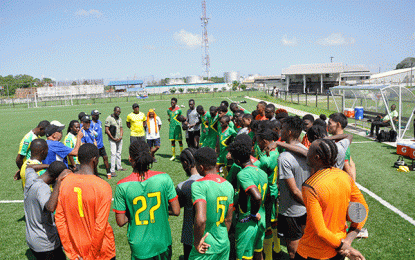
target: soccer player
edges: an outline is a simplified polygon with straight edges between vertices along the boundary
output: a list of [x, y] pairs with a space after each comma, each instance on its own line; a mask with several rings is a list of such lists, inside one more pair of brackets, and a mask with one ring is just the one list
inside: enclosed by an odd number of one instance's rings
[[239, 110], [235, 112], [232, 120], [234, 124], [234, 128], [237, 133], [243, 128], [243, 124], [242, 119], [243, 115], [245, 115], [245, 113], [241, 110]]
[[215, 121], [215, 120], [217, 113], [217, 109], [215, 106], [211, 106], [209, 109], [208, 125], [208, 129], [207, 133], [208, 133], [205, 139], [202, 147], [209, 147], [215, 150], [217, 141], [218, 136], [217, 121]]
[[50, 164], [55, 161], [63, 161], [68, 166], [67, 159], [67, 155], [73, 156], [77, 156], [79, 148], [82, 143], [83, 133], [81, 130], [77, 135], [77, 140], [74, 148], [73, 149], [66, 146], [59, 141], [62, 139], [62, 131], [65, 126], [58, 121], [52, 121], [46, 129], [46, 133], [48, 148], [48, 153], [46, 159], [42, 162], [45, 164]]
[[147, 120], [145, 125], [146, 133], [146, 137], [148, 145], [149, 145], [151, 154], [154, 160], [154, 162], [158, 162], [157, 161], [155, 157], [155, 153], [160, 147], [161, 142], [160, 141], [160, 132], [162, 123], [160, 118], [158, 117], [153, 109], [150, 109], [148, 113], [147, 114]]
[[133, 173], [129, 176], [121, 180], [117, 184], [114, 200], [114, 210], [116, 214], [116, 223], [121, 227], [128, 223], [128, 241], [130, 245], [132, 259], [171, 259], [172, 253], [171, 243], [172, 245], [171, 231], [168, 219], [169, 214], [177, 216], [180, 214], [180, 207], [172, 180], [168, 174], [150, 170], [153, 161], [148, 144], [141, 140], [131, 143], [129, 149], [129, 160], [133, 168]]
[[[280, 193], [278, 223], [277, 227], [279, 236], [285, 239], [290, 260], [294, 258], [300, 240], [303, 234], [303, 229], [307, 217], [301, 190], [301, 185], [310, 175], [310, 171], [305, 158], [289, 151], [282, 152], [278, 158], [279, 178], [279, 189]], [[304, 149], [308, 149], [298, 141], [303, 127], [303, 120], [297, 116], [285, 118], [282, 125], [282, 132], [281, 141], [285, 141], [289, 144], [299, 146]]]
[[261, 101], [257, 104], [257, 105], [256, 109], [257, 108], [256, 112], [257, 110], [257, 115], [255, 116], [255, 120], [261, 121], [264, 120], [268, 120], [266, 116], [265, 115], [265, 111], [267, 103], [265, 101]]
[[42, 175], [45, 171], [45, 169], [50, 165], [44, 164], [42, 164], [42, 162], [46, 157], [48, 153], [48, 147], [47, 142], [43, 139], [35, 139], [30, 143], [31, 149], [31, 157], [24, 162], [20, 171], [20, 177], [22, 181], [22, 186], [24, 189], [26, 182], [26, 169], [27, 171], [29, 164], [34, 169], [38, 175], [38, 176]]
[[171, 107], [167, 110], [168, 120], [170, 124], [169, 133], [169, 140], [171, 141], [172, 151], [172, 156], [169, 160], [174, 161], [176, 157], [175, 156], [175, 141], [178, 141], [180, 148], [180, 154], [183, 150], [182, 135], [181, 122], [176, 118], [180, 115], [182, 115], [182, 111], [181, 110], [177, 105], [177, 98], [172, 98], [171, 101]]
[[226, 176], [228, 171], [227, 167], [228, 165], [228, 161], [226, 157], [228, 153], [227, 148], [228, 146], [233, 140], [237, 134], [234, 129], [229, 126], [230, 118], [229, 116], [225, 115], [223, 115], [220, 120], [221, 127], [221, 131], [219, 134], [219, 143], [217, 149], [219, 155], [217, 159], [217, 165], [219, 170], [223, 165], [223, 173], [226, 178]]
[[237, 183], [239, 188], [238, 209], [239, 214], [235, 228], [236, 250], [237, 259], [262, 259], [263, 243], [265, 231], [265, 210], [263, 205], [268, 187], [268, 182], [266, 173], [251, 163], [252, 141], [243, 133], [244, 138], [239, 138], [229, 145], [228, 149], [235, 163], [243, 169], [237, 175]]
[[111, 174], [109, 165], [108, 158], [105, 147], [104, 148], [103, 137], [102, 123], [99, 119], [99, 115], [102, 114], [97, 110], [96, 109], [91, 111], [91, 126], [90, 124], [91, 129], [95, 132], [97, 148], [99, 149], [99, 154], [103, 159], [107, 174]]
[[267, 119], [268, 120], [272, 121], [276, 120], [275, 115], [275, 107], [274, 105], [270, 103], [271, 104], [267, 104], [265, 108], [265, 116]]
[[146, 117], [144, 113], [139, 111], [139, 104], [135, 103], [132, 106], [133, 112], [132, 112], [127, 116], [126, 123], [127, 127], [131, 129], [130, 140], [130, 144], [136, 141], [141, 140], [145, 141], [145, 135], [144, 126], [146, 121]]
[[304, 129], [303, 129], [306, 133], [303, 137], [303, 138], [301, 142], [305, 147], [310, 148], [308, 147], [312, 144], [311, 143], [308, 138], [308, 133], [307, 135], [308, 130], [313, 126], [314, 121], [314, 117], [310, 114], [306, 114], [302, 119], [303, 119], [304, 127]]
[[203, 106], [199, 105], [198, 105], [196, 109], [196, 110], [200, 117], [201, 123], [201, 133], [199, 143], [199, 147], [204, 147], [205, 140], [206, 138], [209, 134], [209, 127], [210, 113], [204, 110]]
[[311, 144], [307, 157], [307, 162], [310, 166], [313, 174], [302, 186], [302, 192], [303, 198], [307, 211], [307, 218], [306, 227], [302, 238], [299, 243], [295, 259], [299, 260], [308, 259], [344, 259], [345, 256], [351, 259], [365, 259], [361, 253], [350, 246], [357, 234], [364, 225], [367, 217], [360, 223], [352, 222], [347, 234], [345, 224], [347, 219], [349, 202], [358, 202], [364, 205], [368, 212], [368, 208], [363, 196], [353, 180], [347, 173], [335, 167], [337, 155], [337, 147], [332, 140], [320, 139]]
[[188, 145], [188, 147], [194, 148], [198, 148], [200, 136], [200, 126], [201, 122], [200, 117], [196, 110], [195, 106], [195, 102], [192, 98], [189, 101], [189, 108], [187, 111], [187, 115], [186, 122], [187, 126], [186, 135], [186, 141]]
[[218, 123], [217, 128], [218, 128], [218, 132], [219, 134], [222, 130], [220, 122], [220, 119], [225, 115], [229, 117], [231, 121], [229, 123], [229, 127], [233, 129], [235, 128], [234, 124], [232, 120], [233, 116], [233, 112], [232, 115], [229, 115], [229, 112], [226, 106], [222, 105], [221, 106], [217, 108], [217, 114], [215, 118], [215, 119]]
[[[80, 125], [78, 121], [77, 120], [73, 120], [69, 123], [68, 127], [68, 131], [67, 134], [64, 139], [64, 145], [68, 147], [73, 149], [75, 147], [77, 139], [76, 137], [80, 130]], [[73, 156], [69, 155], [68, 157], [67, 155], [68, 164], [69, 168], [74, 171], [76, 171], [79, 166], [79, 162], [76, 156]]]
[[55, 217], [56, 225], [65, 251], [69, 259], [115, 259], [115, 244], [113, 231], [108, 221], [112, 198], [112, 191], [110, 185], [105, 181], [95, 175], [95, 169], [98, 163], [99, 153], [98, 148], [92, 144], [88, 143], [82, 145], [79, 149], [78, 158], [80, 165], [80, 170], [73, 174], [69, 174], [61, 183], [59, 198]]
[[[53, 213], [57, 205], [61, 182], [70, 171], [66, 169], [65, 163], [56, 161], [50, 165], [45, 173], [40, 178], [33, 169], [27, 169], [27, 182], [24, 191], [24, 204], [26, 228], [26, 241], [35, 258], [40, 260], [47, 259], [65, 260], [66, 256], [62, 250], [62, 246], [56, 226], [55, 226]], [[55, 184], [53, 193], [49, 185]]]
[[214, 150], [208, 147], [205, 147], [198, 150], [195, 155], [196, 165], [197, 171], [204, 177], [192, 183], [191, 189], [195, 215], [194, 220], [194, 245], [190, 255], [190, 259], [229, 259], [230, 251], [230, 243], [228, 235], [232, 220], [234, 189], [230, 183], [218, 175], [215, 168], [216, 160], [216, 154]]
[[45, 132], [46, 128], [50, 123], [46, 120], [42, 120], [37, 126], [37, 127], [28, 132], [23, 138], [20, 143], [17, 157], [16, 158], [16, 164], [19, 170], [15, 173], [14, 179], [17, 180], [20, 178], [20, 170], [25, 160], [30, 159], [31, 155], [30, 144], [33, 140], [43, 136], [45, 136]]
[[239, 107], [237, 103], [231, 103], [229, 107], [230, 111], [234, 114], [235, 114], [235, 112], [239, 110], [243, 111], [244, 114], [249, 114], [251, 113], [247, 110], [241, 107]]
[[193, 218], [194, 214], [193, 207], [192, 195], [191, 191], [192, 183], [202, 177], [198, 172], [196, 168], [195, 160], [194, 156], [197, 150], [194, 148], [187, 148], [183, 150], [180, 156], [180, 160], [183, 168], [186, 174], [189, 178], [182, 182], [177, 185], [176, 190], [179, 200], [180, 207], [184, 207], [184, 213], [182, 230], [181, 241], [183, 244], [184, 260], [188, 260], [193, 244]]
[[[348, 123], [347, 117], [344, 114], [340, 113], [334, 113], [329, 116], [328, 129], [329, 134], [334, 135], [339, 135], [344, 133], [344, 129], [345, 129]], [[353, 179], [354, 180], [356, 180], [356, 169], [355, 164], [351, 157], [350, 152], [350, 146], [349, 144], [345, 153], [345, 160], [343, 170], [347, 172]]]

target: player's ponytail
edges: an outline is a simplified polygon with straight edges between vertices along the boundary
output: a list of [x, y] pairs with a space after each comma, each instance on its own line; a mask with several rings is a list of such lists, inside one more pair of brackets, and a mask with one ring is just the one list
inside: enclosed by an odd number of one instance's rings
[[191, 175], [190, 170], [191, 168], [195, 167], [195, 161], [194, 154], [195, 154], [197, 150], [194, 148], [187, 148], [183, 150], [180, 155], [180, 160], [182, 163], [186, 161], [187, 167], [183, 169], [185, 170], [188, 176], [190, 176]]
[[129, 154], [132, 160], [132, 164], [134, 171], [135, 172], [141, 174], [139, 175], [144, 175], [151, 167], [153, 162], [153, 158], [150, 153], [150, 149], [147, 143], [141, 140], [132, 143], [129, 148]]

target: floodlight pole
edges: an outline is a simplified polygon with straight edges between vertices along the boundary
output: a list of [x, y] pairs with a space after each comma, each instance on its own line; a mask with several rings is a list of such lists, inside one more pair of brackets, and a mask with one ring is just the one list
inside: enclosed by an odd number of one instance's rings
[[[399, 133], [398, 137], [401, 139], [401, 124], [402, 108], [402, 97], [401, 99], [402, 92], [402, 88], [399, 84], [399, 117], [398, 121], [399, 119], [398, 126], [399, 130], [398, 134]], [[392, 124], [393, 122], [391, 118]]]

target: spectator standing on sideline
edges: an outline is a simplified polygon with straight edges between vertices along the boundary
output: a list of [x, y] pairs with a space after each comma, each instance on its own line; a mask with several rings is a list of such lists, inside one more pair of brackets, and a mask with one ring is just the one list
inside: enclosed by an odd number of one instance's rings
[[368, 212], [368, 207], [363, 196], [353, 180], [347, 173], [335, 167], [337, 155], [337, 147], [332, 140], [320, 139], [311, 144], [307, 157], [307, 162], [313, 173], [302, 186], [302, 195], [307, 211], [307, 219], [303, 237], [300, 241], [295, 259], [299, 260], [308, 259], [344, 259], [345, 256], [351, 259], [365, 259], [362, 254], [351, 246], [352, 241], [356, 238], [360, 230], [364, 225], [367, 218], [367, 213], [365, 218], [362, 222], [358, 223], [351, 222], [350, 228], [347, 233], [345, 224], [348, 219], [348, 208], [351, 202], [357, 202], [362, 204]]
[[[278, 223], [277, 228], [279, 236], [285, 239], [290, 259], [294, 259], [297, 249], [299, 241], [303, 235], [303, 229], [306, 223], [307, 216], [301, 191], [302, 184], [310, 177], [310, 170], [305, 158], [289, 151], [282, 152], [278, 158], [280, 199], [279, 208]], [[296, 145], [304, 149], [308, 149], [300, 143], [299, 138], [303, 128], [303, 119], [297, 117], [288, 117], [284, 119], [282, 126], [281, 141], [284, 141], [292, 145]]]
[[121, 111], [120, 106], [115, 106], [113, 114], [107, 117], [105, 121], [105, 131], [108, 136], [109, 144], [110, 142], [111, 158], [111, 165], [110, 174], [106, 176], [109, 178], [118, 176], [115, 174], [116, 167], [118, 171], [124, 171], [121, 165], [121, 158], [122, 146], [123, 142], [122, 140], [123, 136], [123, 132], [122, 121], [120, 117]]
[[192, 183], [203, 177], [199, 174], [196, 168], [194, 154], [198, 151], [194, 148], [187, 148], [183, 150], [180, 156], [180, 160], [183, 168], [188, 178], [188, 179], [178, 184], [176, 188], [176, 192], [178, 196], [180, 206], [184, 208], [184, 215], [183, 220], [181, 241], [183, 244], [184, 260], [188, 260], [193, 244], [193, 227], [194, 217], [192, 196], [191, 189]]
[[[65, 146], [66, 146], [73, 149], [75, 147], [77, 139], [76, 137], [80, 130], [80, 125], [78, 121], [77, 120], [73, 120], [69, 123], [68, 128], [67, 135], [65, 136], [64, 141]], [[76, 171], [79, 166], [79, 162], [76, 156], [70, 156], [70, 154], [67, 158], [69, 167], [72, 171]]]
[[16, 164], [19, 170], [15, 173], [14, 179], [16, 180], [20, 179], [20, 170], [24, 162], [28, 159], [30, 159], [31, 155], [30, 144], [33, 140], [43, 136], [45, 136], [45, 132], [46, 128], [50, 123], [46, 120], [42, 120], [37, 126], [37, 127], [28, 132], [23, 138], [20, 143], [17, 157], [16, 158]]
[[187, 136], [186, 140], [188, 147], [194, 148], [198, 148], [199, 144], [200, 134], [200, 126], [201, 122], [200, 117], [196, 110], [195, 106], [195, 102], [192, 98], [189, 101], [189, 108], [187, 111], [187, 115], [186, 122], [188, 129], [186, 130], [187, 132]]
[[158, 117], [153, 109], [150, 109], [148, 113], [147, 114], [147, 118], [145, 126], [146, 130], [146, 137], [148, 145], [149, 145], [151, 154], [154, 160], [154, 162], [158, 162], [157, 161], [155, 157], [155, 153], [160, 147], [161, 142], [160, 139], [160, 131], [162, 123], [160, 118]]
[[46, 133], [48, 148], [48, 153], [46, 158], [42, 163], [51, 165], [50, 164], [55, 161], [63, 161], [67, 167], [68, 166], [66, 157], [69, 155], [72, 156], [77, 156], [79, 148], [82, 143], [83, 133], [81, 130], [77, 135], [77, 139], [75, 147], [73, 149], [66, 146], [59, 141], [62, 139], [62, 131], [65, 126], [58, 121], [52, 121], [46, 129]]
[[395, 123], [398, 119], [399, 114], [396, 110], [396, 106], [394, 103], [392, 106], [391, 104], [391, 109], [390, 113], [385, 116], [386, 117], [378, 116], [371, 124], [371, 128], [369, 137], [373, 137], [374, 135], [374, 129], [376, 128], [376, 137], [379, 133], [379, 128], [382, 127], [390, 126], [392, 124], [390, 123]]
[[78, 158], [81, 164], [80, 170], [65, 177], [61, 184], [55, 218], [56, 224], [63, 247], [69, 259], [110, 259], [115, 259], [115, 244], [113, 231], [108, 221], [112, 198], [112, 191], [110, 185], [105, 181], [95, 175], [95, 169], [98, 163], [99, 153], [98, 149], [95, 145], [87, 143], [82, 145], [79, 149]]
[[[54, 221], [54, 217], [53, 213], [56, 209], [61, 182], [70, 172], [63, 162], [56, 161], [51, 164], [43, 175], [39, 177], [37, 173], [31, 168], [27, 168], [27, 182], [24, 189], [24, 205], [26, 228], [26, 242], [36, 259], [41, 260], [47, 259], [56, 260], [65, 260], [66, 256], [62, 250], [62, 247], [58, 232]], [[51, 193], [50, 185], [54, 185], [54, 189]]]
[[102, 123], [99, 119], [99, 115], [102, 114], [96, 109], [91, 111], [91, 119], [92, 117], [91, 124], [91, 128], [96, 134], [96, 139], [97, 147], [99, 150], [99, 154], [103, 159], [107, 174], [111, 174], [109, 165], [108, 158], [103, 142], [103, 138]]
[[175, 156], [175, 141], [178, 141], [180, 148], [180, 154], [183, 150], [182, 135], [182, 128], [181, 126], [182, 122], [181, 122], [177, 119], [182, 113], [181, 109], [177, 106], [177, 98], [172, 97], [171, 102], [171, 107], [167, 110], [168, 120], [170, 125], [169, 130], [169, 140], [171, 141], [172, 151], [172, 156], [169, 160], [174, 161], [176, 157]]
[[129, 113], [126, 120], [127, 127], [131, 129], [130, 140], [130, 144], [136, 141], [141, 140], [145, 141], [145, 136], [144, 125], [146, 121], [146, 117], [144, 113], [139, 111], [139, 104], [135, 103], [132, 106], [133, 112]]

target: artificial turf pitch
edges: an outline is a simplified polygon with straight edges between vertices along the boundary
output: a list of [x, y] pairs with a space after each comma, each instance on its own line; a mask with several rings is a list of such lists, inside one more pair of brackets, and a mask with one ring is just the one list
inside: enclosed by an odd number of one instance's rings
[[[82, 111], [89, 113], [92, 109], [97, 109], [102, 113], [100, 119], [102, 121], [113, 112], [113, 107], [117, 105], [121, 107], [124, 132], [124, 139], [122, 156], [123, 166], [129, 170], [117, 173], [118, 177], [107, 180], [115, 191], [116, 182], [132, 173], [132, 169], [128, 162], [129, 130], [125, 124], [126, 116], [132, 111], [131, 106], [134, 102], [140, 103], [140, 111], [147, 113], [148, 109], [153, 108], [161, 119], [163, 123], [161, 130], [161, 147], [156, 156], [158, 162], [154, 164], [153, 169], [159, 171], [167, 172], [171, 177], [175, 185], [187, 178], [178, 160], [170, 162], [171, 148], [168, 138], [168, 124], [166, 111], [170, 105], [170, 96], [164, 96], [161, 102], [154, 99], [141, 100], [130, 98], [128, 102], [122, 100], [107, 102], [103, 100], [88, 104], [86, 100], [79, 105], [58, 107], [20, 108], [2, 108], [0, 131], [3, 137], [0, 141], [0, 150], [2, 182], [0, 184], [0, 201], [11, 200], [23, 200], [21, 181], [14, 181], [13, 176], [17, 169], [15, 161], [20, 140], [25, 134], [36, 126], [38, 122], [45, 119], [50, 121], [57, 120], [66, 125], [72, 120], [77, 118], [78, 113]], [[351, 146], [352, 157], [356, 164], [357, 170], [357, 182], [390, 203], [409, 216], [415, 219], [415, 210], [413, 204], [415, 200], [415, 172], [404, 173], [398, 172], [392, 167], [397, 158], [395, 148], [382, 144], [370, 142], [365, 138], [356, 135]], [[354, 241], [353, 246], [362, 252], [367, 259], [415, 259], [415, 227], [368, 195], [363, 193], [369, 206], [369, 216], [365, 226], [369, 232], [369, 238]], [[0, 259], [34, 259], [25, 242], [25, 228], [23, 203], [0, 203]], [[119, 228], [115, 221], [115, 214], [111, 211], [109, 221], [114, 230], [115, 236], [117, 259], [130, 259], [130, 249], [126, 238], [127, 227]], [[180, 241], [182, 220], [183, 216], [169, 218], [172, 231], [173, 245], [173, 259], [181, 259], [183, 252]], [[197, 105], [203, 105], [206, 110], [212, 105], [218, 106], [222, 100], [229, 100], [225, 97], [199, 94], [195, 99]], [[184, 105], [183, 112], [187, 112], [189, 95], [176, 95], [179, 100], [178, 105]], [[256, 103], [247, 99], [247, 104], [240, 104], [245, 108], [251, 111], [255, 109]], [[99, 167], [100, 176], [106, 180], [105, 170], [101, 157]], [[106, 136], [103, 136], [108, 155], [110, 153], [109, 144]], [[243, 100], [242, 95], [232, 95], [231, 99], [237, 101]], [[311, 113], [317, 113], [313, 109], [309, 108]]]

